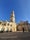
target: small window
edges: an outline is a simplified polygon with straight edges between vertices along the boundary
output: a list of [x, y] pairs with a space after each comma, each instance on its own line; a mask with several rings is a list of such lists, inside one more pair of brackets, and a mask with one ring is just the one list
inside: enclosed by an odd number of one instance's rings
[[6, 24], [3, 25], [6, 26]]
[[10, 25], [11, 27], [13, 26], [11, 25]]
[[9, 27], [9, 22], [8, 25]]

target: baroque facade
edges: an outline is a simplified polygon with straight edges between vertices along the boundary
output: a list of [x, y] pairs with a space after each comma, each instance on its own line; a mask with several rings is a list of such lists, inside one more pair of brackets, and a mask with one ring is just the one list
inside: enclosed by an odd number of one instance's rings
[[21, 32], [25, 31], [28, 32], [30, 28], [30, 23], [29, 25], [28, 21], [21, 21], [20, 23], [16, 24], [15, 20], [15, 16], [14, 11], [11, 12], [10, 21], [0, 21], [0, 33], [2, 31], [6, 32], [6, 31], [10, 32], [14, 32], [21, 31], [19, 32], [23, 31]]
[[10, 22], [6, 21], [0, 21], [0, 31], [9, 31], [16, 32], [16, 27], [15, 18], [14, 11], [12, 11], [10, 18]]

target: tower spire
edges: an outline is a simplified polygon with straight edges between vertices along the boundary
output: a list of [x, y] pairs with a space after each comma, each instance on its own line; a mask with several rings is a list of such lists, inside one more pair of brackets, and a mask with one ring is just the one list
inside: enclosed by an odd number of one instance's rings
[[10, 20], [10, 22], [15, 22], [15, 18], [14, 9], [11, 13]]

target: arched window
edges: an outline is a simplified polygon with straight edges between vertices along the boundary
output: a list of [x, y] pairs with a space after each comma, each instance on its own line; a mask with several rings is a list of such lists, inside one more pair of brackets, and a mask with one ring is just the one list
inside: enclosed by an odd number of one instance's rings
[[13, 26], [11, 25], [10, 25], [11, 27]]
[[4, 26], [6, 26], [6, 23], [4, 23]]
[[7, 25], [9, 26], [9, 22]]

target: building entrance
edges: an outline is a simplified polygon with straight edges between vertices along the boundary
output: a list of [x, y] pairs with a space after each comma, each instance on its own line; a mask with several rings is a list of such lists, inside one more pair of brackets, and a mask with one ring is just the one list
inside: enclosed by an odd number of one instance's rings
[[24, 29], [23, 27], [23, 31], [24, 33]]

